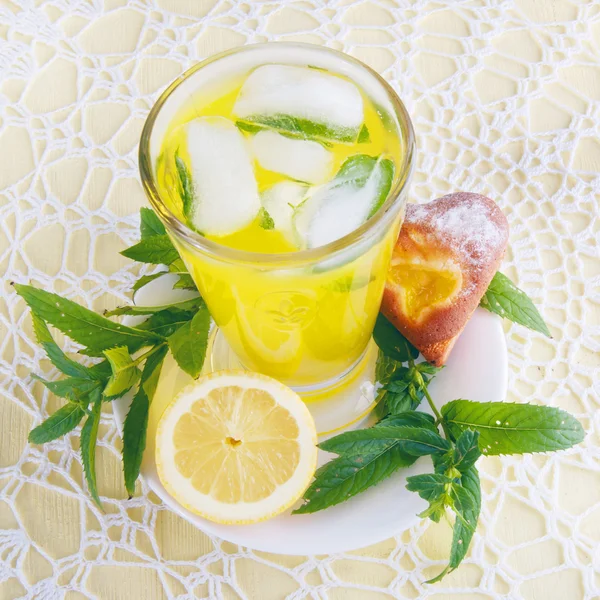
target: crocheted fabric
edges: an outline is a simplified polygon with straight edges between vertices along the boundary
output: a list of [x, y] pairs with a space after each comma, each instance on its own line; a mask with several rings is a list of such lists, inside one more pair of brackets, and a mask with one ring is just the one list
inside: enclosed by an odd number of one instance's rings
[[[379, 599], [383, 598], [573, 600], [600, 598], [600, 262], [598, 249], [600, 180], [600, 4], [583, 0], [467, 0], [301, 0], [286, 2], [219, 0], [1, 0], [0, 5], [0, 267], [3, 289], [0, 311], [0, 597], [50, 600], [200, 598], [288, 599]], [[164, 507], [142, 482], [136, 497], [127, 501], [120, 467], [120, 440], [109, 405], [105, 407], [99, 432], [98, 481], [106, 512], [100, 513], [86, 493], [78, 451], [78, 432], [40, 448], [26, 444], [27, 431], [61, 404], [28, 376], [31, 371], [56, 376], [34, 342], [30, 318], [8, 282], [30, 282], [99, 310], [126, 301], [136, 268], [117, 253], [136, 239], [139, 207], [145, 204], [137, 169], [137, 143], [145, 117], [161, 90], [187, 67], [216, 52], [246, 43], [288, 39], [323, 44], [349, 53], [370, 64], [391, 82], [411, 112], [418, 137], [418, 161], [411, 194], [413, 201], [424, 202], [458, 189], [494, 197], [511, 223], [510, 248], [502, 270], [535, 299], [551, 328], [553, 340], [506, 324], [510, 363], [509, 399], [544, 403], [568, 409], [584, 423], [587, 441], [570, 451], [549, 455], [482, 459], [483, 512], [470, 554], [460, 569], [433, 587], [421, 582], [439, 571], [449, 551], [450, 527], [424, 523], [372, 547], [334, 556], [292, 557], [253, 552], [205, 535]]]

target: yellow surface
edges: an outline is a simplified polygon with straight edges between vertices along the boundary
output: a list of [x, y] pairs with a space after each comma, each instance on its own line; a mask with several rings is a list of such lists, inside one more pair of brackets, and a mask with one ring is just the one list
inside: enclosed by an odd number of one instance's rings
[[[33, 598], [160, 600], [172, 597], [277, 600], [291, 596], [337, 600], [426, 599], [441, 600], [591, 600], [600, 596], [600, 492], [598, 392], [600, 306], [598, 240], [599, 225], [600, 19], [596, 3], [561, 0], [521, 0], [498, 3], [373, 0], [262, 2], [159, 0], [150, 4], [110, 0], [95, 3], [21, 2], [0, 1], [0, 266], [4, 288], [0, 311], [0, 599]], [[139, 495], [129, 502], [122, 482], [120, 443], [109, 405], [104, 408], [98, 455], [98, 481], [107, 511], [102, 515], [85, 496], [76, 435], [43, 450], [26, 445], [27, 430], [60, 405], [27, 376], [30, 371], [56, 376], [34, 345], [31, 326], [7, 282], [28, 280], [100, 310], [124, 303], [134, 275], [132, 264], [117, 253], [136, 239], [137, 211], [146, 202], [138, 180], [136, 148], [144, 118], [163, 87], [197, 60], [233, 46], [268, 40], [294, 40], [321, 43], [349, 52], [382, 72], [402, 95], [415, 121], [418, 141], [418, 160], [411, 194], [414, 201], [426, 201], [458, 189], [483, 193], [496, 199], [511, 223], [510, 247], [502, 269], [533, 297], [549, 323], [553, 340], [507, 325], [510, 400], [549, 403], [578, 415], [589, 435], [582, 446], [559, 456], [481, 459], [484, 510], [472, 551], [463, 567], [435, 587], [420, 582], [438, 572], [451, 541], [448, 527], [424, 523], [374, 546], [337, 556], [299, 557], [252, 552], [203, 534], [170, 511], [140, 484]]]

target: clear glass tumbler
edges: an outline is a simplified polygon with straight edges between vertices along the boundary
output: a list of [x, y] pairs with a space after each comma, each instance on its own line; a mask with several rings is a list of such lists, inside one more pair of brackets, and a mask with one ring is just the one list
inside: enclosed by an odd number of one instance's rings
[[[244, 47], [215, 56], [191, 68], [166, 89], [151, 111], [142, 133], [139, 157], [143, 186], [152, 206], [161, 219], [196, 283], [226, 341], [244, 367], [267, 374], [301, 390], [318, 389], [349, 376], [365, 355], [379, 308], [392, 251], [401, 224], [414, 157], [414, 133], [406, 109], [393, 90], [377, 73], [355, 59], [333, 50], [307, 44], [271, 43]], [[373, 100], [386, 127], [397, 134], [399, 149], [394, 181], [389, 196], [381, 209], [359, 228], [342, 238], [321, 247], [284, 254], [266, 254], [233, 249], [207, 239], [190, 229], [161, 196], [156, 185], [156, 172], [162, 140], [179, 109], [202, 91], [202, 97], [219, 92], [219, 86], [225, 79], [248, 72], [258, 66], [271, 63], [315, 66], [350, 78]]]

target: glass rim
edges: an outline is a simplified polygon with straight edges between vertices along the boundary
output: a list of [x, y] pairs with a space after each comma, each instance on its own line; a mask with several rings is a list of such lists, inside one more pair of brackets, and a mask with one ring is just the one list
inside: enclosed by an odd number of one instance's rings
[[[141, 136], [138, 157], [142, 185], [151, 205], [171, 231], [195, 248], [208, 255], [237, 262], [248, 262], [268, 264], [315, 262], [328, 257], [351, 246], [385, 219], [396, 204], [410, 179], [415, 149], [415, 135], [411, 119], [403, 103], [390, 85], [381, 75], [364, 63], [342, 52], [323, 46], [313, 44], [296, 42], [268, 42], [242, 46], [216, 54], [192, 66], [174, 80], [162, 93], [151, 109], [145, 121]], [[293, 252], [268, 253], [249, 251], [229, 247], [207, 238], [190, 228], [175, 215], [162, 199], [156, 185], [150, 150], [150, 141], [154, 125], [160, 111], [176, 88], [202, 68], [225, 57], [253, 49], [276, 45], [303, 50], [310, 49], [328, 53], [367, 71], [373, 76], [385, 91], [400, 125], [406, 147], [400, 166], [400, 171], [382, 207], [361, 226], [338, 239], [316, 248], [300, 250]]]

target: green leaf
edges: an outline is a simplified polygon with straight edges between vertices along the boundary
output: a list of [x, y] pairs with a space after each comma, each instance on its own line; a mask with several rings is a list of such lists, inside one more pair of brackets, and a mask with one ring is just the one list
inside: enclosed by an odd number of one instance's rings
[[143, 370], [140, 385], [144, 389], [149, 400], [151, 402], [155, 394], [158, 383], [164, 360], [169, 350], [168, 345], [157, 347], [157, 350], [147, 358]]
[[398, 369], [402, 367], [402, 363], [387, 356], [380, 347], [376, 364], [376, 372], [375, 376], [377, 382], [384, 386], [390, 381]]
[[37, 341], [44, 349], [53, 365], [64, 374], [74, 377], [89, 379], [94, 377], [89, 368], [67, 357], [66, 355], [55, 342], [50, 333], [45, 321], [35, 314], [32, 314], [33, 326]]
[[195, 379], [199, 375], [203, 365], [206, 353], [210, 323], [210, 316], [206, 306], [201, 306], [191, 321], [186, 323], [169, 336], [168, 341], [171, 352], [179, 367]]
[[93, 402], [93, 407], [82, 428], [80, 439], [80, 449], [85, 476], [90, 494], [98, 507], [102, 509], [102, 505], [97, 491], [96, 474], [96, 449], [97, 437], [100, 420], [102, 401], [102, 393], [98, 390], [93, 392], [91, 398]]
[[143, 206], [140, 210], [140, 231], [141, 239], [144, 239], [158, 235], [162, 235], [166, 233], [165, 227], [164, 226], [155, 212], [151, 209]]
[[327, 463], [316, 472], [315, 479], [304, 495], [306, 503], [293, 512], [297, 514], [313, 513], [345, 501], [351, 497], [379, 483], [401, 468], [411, 466], [415, 461], [417, 457], [404, 454], [398, 446], [393, 446], [374, 454], [342, 456]]
[[[469, 508], [463, 510], [457, 517], [454, 527], [449, 566], [453, 569], [457, 568], [462, 561], [466, 554], [470, 545], [473, 535], [476, 529], [481, 508], [481, 493], [480, 482], [478, 472], [475, 467], [471, 467], [463, 473], [461, 480], [461, 488], [470, 499]], [[463, 499], [463, 505], [467, 504]]]
[[551, 338], [551, 336], [547, 326], [537, 309], [526, 293], [520, 290], [508, 277], [497, 271], [480, 303], [482, 307], [492, 312], [535, 331], [539, 332]]
[[419, 515], [422, 518], [429, 518], [437, 524], [445, 514], [446, 504], [449, 498], [448, 492], [452, 487], [453, 480], [445, 475], [437, 474], [425, 474], [408, 477], [406, 486], [408, 490], [418, 493], [419, 496], [428, 502], [428, 508]]
[[166, 273], [164, 271], [160, 271], [155, 273], [148, 275], [141, 276], [134, 284], [132, 288], [133, 292], [137, 291], [149, 283], [160, 277]]
[[340, 142], [350, 143], [354, 143], [357, 139], [359, 132], [358, 128], [343, 128], [331, 127], [326, 124], [317, 123], [306, 119], [299, 118], [289, 115], [255, 115], [236, 121], [236, 126], [240, 129], [252, 133], [265, 128], [300, 139], [321, 140], [336, 140]]
[[123, 449], [122, 453], [124, 477], [126, 488], [130, 498], [135, 494], [135, 483], [139, 475], [144, 452], [146, 445], [149, 409], [149, 400], [144, 388], [140, 386], [132, 401], [124, 423], [123, 434]]
[[357, 143], [368, 143], [372, 140], [371, 139], [368, 127], [364, 123], [360, 131], [357, 139]]
[[154, 314], [166, 309], [174, 308], [186, 311], [193, 311], [197, 310], [198, 306], [203, 303], [202, 298], [197, 297], [189, 299], [178, 301], [167, 305], [151, 306], [152, 307], [132, 305], [119, 307], [111, 311], [105, 312], [105, 316], [109, 317], [113, 316], [130, 315], [149, 315]]
[[414, 427], [398, 427], [381, 425], [372, 428], [346, 432], [329, 439], [319, 444], [320, 449], [342, 455], [350, 455], [371, 454], [380, 452], [395, 446], [400, 448], [402, 452], [411, 456], [422, 456], [447, 452], [451, 444], [436, 432], [429, 429]]
[[157, 235], [143, 239], [138, 243], [122, 251], [121, 254], [126, 257], [138, 262], [153, 264], [163, 264], [168, 265], [180, 256], [166, 233], [161, 235]]
[[393, 162], [389, 159], [385, 159], [364, 154], [358, 154], [348, 158], [341, 166], [333, 182], [336, 187], [348, 185], [357, 189], [364, 188], [373, 177], [377, 177], [377, 196], [368, 216], [370, 217], [376, 213], [386, 200], [393, 182], [395, 168]]
[[181, 326], [191, 321], [195, 313], [190, 311], [184, 311], [174, 308], [169, 308], [161, 311], [152, 315], [145, 321], [137, 326], [141, 329], [152, 331], [164, 337], [168, 337], [174, 333]]
[[54, 440], [66, 434], [71, 431], [79, 424], [85, 413], [82, 407], [78, 404], [70, 402], [56, 411], [38, 426], [31, 430], [28, 437], [29, 441], [34, 444], [43, 444]]
[[186, 266], [184, 262], [181, 258], [176, 259], [176, 260], [169, 264], [168, 268], [169, 272], [179, 274], [187, 274], [189, 273]]
[[184, 215], [189, 218], [194, 208], [194, 200], [192, 179], [185, 162], [182, 160], [176, 152], [175, 156], [175, 160], [179, 181], [179, 192], [182, 202]]
[[476, 467], [471, 467], [462, 476], [459, 486], [454, 485], [454, 493], [462, 495], [461, 512], [457, 512], [456, 519], [454, 525], [449, 564], [439, 575], [426, 582], [430, 584], [438, 582], [447, 574], [458, 567], [466, 555], [476, 529], [481, 507], [481, 492], [479, 476]]
[[108, 397], [113, 397], [122, 395], [134, 385], [139, 379], [141, 374], [136, 364], [131, 357], [126, 347], [117, 347], [103, 352], [112, 367], [112, 374], [104, 390], [103, 394]]
[[415, 411], [407, 411], [397, 415], [387, 417], [378, 423], [375, 427], [384, 426], [392, 426], [396, 427], [400, 426], [417, 427], [430, 429], [436, 432], [438, 432], [434, 417], [426, 413]]
[[173, 285], [173, 289], [183, 289], [187, 290], [198, 291], [195, 283], [191, 275], [187, 274], [180, 274], [177, 282]]
[[136, 394], [133, 399], [124, 423], [123, 436], [123, 465], [125, 484], [130, 497], [134, 494], [136, 481], [139, 476], [143, 455], [146, 445], [146, 441], [149, 411], [149, 406], [155, 393], [163, 362], [168, 350], [167, 346], [164, 346], [148, 357], [144, 366], [140, 385]]
[[34, 314], [61, 331], [70, 338], [86, 347], [86, 353], [93, 355], [115, 346], [127, 346], [131, 353], [142, 347], [162, 339], [150, 332], [145, 332], [140, 330], [115, 323], [99, 315], [94, 312], [60, 296], [26, 285], [15, 284], [16, 291], [25, 301], [29, 306]]
[[430, 503], [445, 495], [446, 487], [454, 481], [445, 475], [439, 474], [421, 474], [407, 477], [407, 490], [418, 493], [419, 496]]
[[235, 123], [236, 127], [241, 130], [248, 133], [254, 134], [262, 130], [265, 127], [251, 123], [237, 120]]
[[374, 340], [383, 353], [389, 358], [399, 362], [405, 362], [417, 358], [419, 353], [417, 349], [380, 313], [377, 318], [373, 334]]
[[456, 400], [442, 406], [442, 415], [452, 433], [457, 438], [464, 429], [471, 429], [479, 433], [479, 447], [485, 455], [514, 454], [555, 451], [570, 448], [583, 440], [585, 435], [583, 428], [575, 418], [565, 411], [552, 407], [522, 404], [498, 402], [480, 403], [467, 400]]
[[70, 377], [55, 381], [48, 381], [32, 373], [33, 378], [39, 381], [54, 394], [59, 397], [67, 398], [72, 401], [76, 402], [81, 400], [90, 393], [94, 389], [102, 387], [102, 382], [96, 379], [91, 379], [75, 377]]
[[468, 429], [462, 432], [456, 442], [453, 459], [453, 466], [462, 473], [472, 468], [481, 455], [479, 447], [479, 432]]
[[262, 206], [259, 212], [260, 227], [266, 230], [273, 230], [275, 227], [275, 223], [273, 219], [267, 210]]

